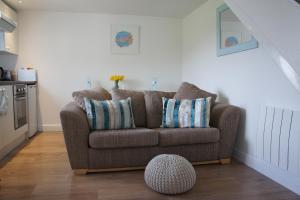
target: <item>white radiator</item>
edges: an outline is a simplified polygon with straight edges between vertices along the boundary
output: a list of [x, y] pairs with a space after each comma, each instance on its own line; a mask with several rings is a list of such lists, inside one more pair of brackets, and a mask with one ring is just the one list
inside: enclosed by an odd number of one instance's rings
[[259, 159], [270, 165], [281, 169], [285, 171], [294, 176], [300, 177], [300, 111], [296, 111], [280, 108], [269, 106], [264, 106], [262, 110], [260, 118], [259, 130], [257, 136], [257, 155]]

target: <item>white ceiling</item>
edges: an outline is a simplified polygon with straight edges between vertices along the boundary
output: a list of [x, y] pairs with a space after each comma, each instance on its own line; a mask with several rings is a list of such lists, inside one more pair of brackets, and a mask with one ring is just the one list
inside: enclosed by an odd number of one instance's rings
[[162, 17], [166, 17], [183, 18], [194, 10], [202, 4], [208, 0], [22, 0], [22, 3], [18, 3], [19, 0], [6, 0], [4, 1], [17, 10], [29, 10], [52, 11], [77, 12], [87, 12], [100, 13], [111, 14], [132, 15], [155, 16]]

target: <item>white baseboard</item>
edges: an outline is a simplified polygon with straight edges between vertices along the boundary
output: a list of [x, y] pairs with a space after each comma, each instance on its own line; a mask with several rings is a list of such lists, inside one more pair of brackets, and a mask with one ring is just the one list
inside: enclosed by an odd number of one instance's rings
[[291, 190], [299, 195], [300, 195], [300, 177], [296, 175], [294, 175], [285, 170], [279, 168], [263, 161], [256, 158], [248, 154], [241, 152], [237, 150], [234, 150], [234, 152], [233, 157], [238, 160], [242, 162], [248, 166], [252, 168], [266, 176], [270, 178], [276, 182], [282, 185]]
[[43, 124], [39, 126], [39, 131], [46, 132], [57, 132], [62, 131], [62, 127], [61, 124]]

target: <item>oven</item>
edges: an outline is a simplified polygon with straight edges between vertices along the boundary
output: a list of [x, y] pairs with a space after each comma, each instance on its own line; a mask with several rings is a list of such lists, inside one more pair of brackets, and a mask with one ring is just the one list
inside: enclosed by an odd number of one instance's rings
[[21, 127], [26, 124], [27, 124], [27, 94], [26, 85], [24, 84], [17, 84], [15, 85], [14, 86], [14, 121], [15, 129], [17, 129]]

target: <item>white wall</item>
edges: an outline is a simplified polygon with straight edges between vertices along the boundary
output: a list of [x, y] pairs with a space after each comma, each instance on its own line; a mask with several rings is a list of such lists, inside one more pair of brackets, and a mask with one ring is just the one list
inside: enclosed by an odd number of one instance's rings
[[[270, 55], [264, 48], [261, 42], [259, 48], [229, 55], [220, 57], [216, 57], [216, 8], [224, 2], [220, 0], [214, 0], [206, 3], [183, 20], [183, 60], [182, 77], [183, 81], [189, 81], [206, 90], [218, 93], [220, 97], [220, 101], [227, 102], [240, 107], [244, 110], [245, 114], [243, 118], [244, 123], [239, 134], [235, 149], [238, 155], [256, 160], [257, 156], [257, 139], [259, 119], [261, 107], [265, 105], [271, 105], [278, 107], [287, 108], [293, 110], [300, 110], [300, 94], [290, 83]], [[265, 167], [271, 169], [267, 164]], [[297, 183], [300, 183], [300, 178]]]
[[[109, 76], [115, 74], [122, 74], [126, 76], [126, 80], [124, 87], [130, 89], [150, 89], [151, 85], [151, 81], [154, 77], [158, 79], [160, 90], [175, 90], [180, 83], [181, 77], [181, 43], [182, 37], [181, 30], [181, 20], [177, 19], [135, 16], [124, 16], [95, 14], [73, 13], [49, 12], [20, 12], [19, 17], [19, 56], [17, 65], [20, 67], [25, 66], [32, 66], [38, 70], [39, 96], [41, 116], [40, 124], [44, 126], [44, 130], [56, 130], [60, 122], [59, 117], [59, 112], [62, 107], [71, 100], [71, 95], [72, 91], [85, 88], [87, 79], [91, 79], [95, 85], [101, 85], [108, 89], [112, 88], [113, 84], [109, 79]], [[133, 24], [140, 25], [140, 55], [112, 55], [110, 51], [110, 28], [111, 24]]]

